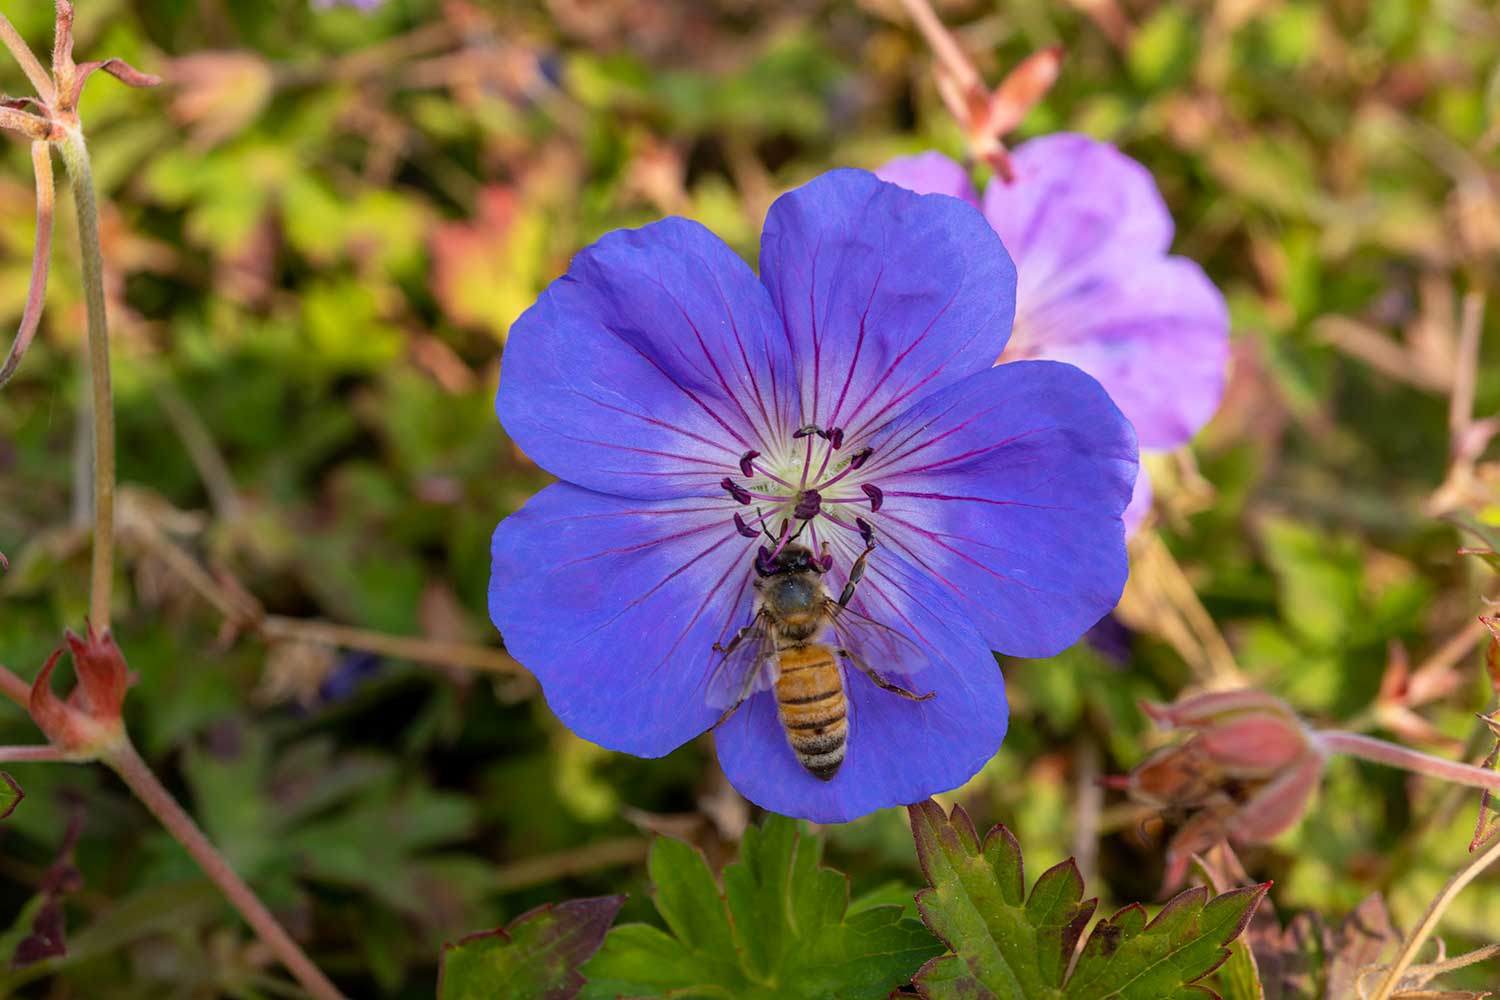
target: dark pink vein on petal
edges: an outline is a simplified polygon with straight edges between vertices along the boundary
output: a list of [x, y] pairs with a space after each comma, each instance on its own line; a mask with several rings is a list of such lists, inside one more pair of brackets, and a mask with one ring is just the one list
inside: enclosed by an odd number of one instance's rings
[[[780, 415], [777, 403], [776, 371], [774, 367], [768, 367], [766, 374], [769, 381], [772, 398], [772, 409], [768, 409], [758, 380], [757, 380], [733, 312], [730, 307], [717, 275], [709, 272], [714, 284], [730, 326], [743, 365], [745, 377], [753, 393], [758, 408], [765, 423], [765, 442], [769, 443], [773, 434], [780, 430]], [[774, 419], [772, 415], [773, 409], [776, 414]]]
[[748, 449], [749, 444], [740, 433], [730, 426], [716, 411], [701, 400], [696, 394], [676, 380], [660, 363], [606, 323], [603, 327], [624, 344], [632, 349], [644, 360], [654, 368], [675, 387], [697, 405], [729, 434], [733, 438]]
[[[758, 431], [754, 420], [741, 401], [737, 392], [731, 388], [698, 327], [687, 311], [659, 278], [651, 279], [663, 292], [678, 310], [684, 321], [692, 332], [702, 354], [724, 394], [731, 404], [738, 410], [748, 429], [754, 432]], [[683, 354], [684, 362], [688, 361], [687, 356]]]
[[859, 319], [858, 332], [853, 355], [850, 361], [844, 384], [834, 408], [827, 421], [828, 425], [837, 427], [839, 423], [839, 415], [846, 400], [855, 375], [867, 334], [867, 323], [870, 310], [883, 278], [885, 271], [883, 263], [872, 285], [869, 297]]
[[591, 403], [605, 409], [640, 420], [650, 425], [659, 427], [671, 432], [676, 433], [703, 444], [719, 449], [736, 458], [737, 454], [735, 450], [721, 443], [652, 417], [608, 403], [598, 398], [589, 396], [575, 389], [568, 389], [572, 394], [577, 395]]

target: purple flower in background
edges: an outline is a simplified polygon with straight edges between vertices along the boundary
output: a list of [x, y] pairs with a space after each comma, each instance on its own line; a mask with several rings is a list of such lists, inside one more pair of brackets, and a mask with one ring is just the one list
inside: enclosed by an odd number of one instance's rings
[[386, 0], [313, 0], [313, 6], [322, 9], [327, 9], [337, 6], [352, 6], [366, 12], [372, 11], [383, 4]]
[[[493, 539], [490, 612], [511, 653], [538, 676], [552, 710], [582, 738], [640, 756], [662, 756], [712, 727], [741, 692], [750, 697], [715, 730], [720, 761], [736, 789], [764, 808], [821, 821], [841, 821], [960, 785], [996, 752], [1007, 724], [1003, 679], [991, 652], [1046, 656], [1066, 648], [1115, 604], [1127, 573], [1121, 517], [1136, 474], [1135, 440], [1128, 423], [1097, 382], [1072, 366], [1043, 360], [993, 367], [1010, 334], [1016, 273], [1005, 250], [977, 211], [952, 199], [920, 196], [861, 171], [835, 170], [782, 197], [770, 209], [762, 239], [759, 276], [702, 225], [676, 218], [606, 236], [580, 253], [510, 330], [496, 407], [507, 432], [535, 461], [561, 479], [500, 524]], [[797, 762], [778, 714], [777, 657], [715, 652], [757, 621], [769, 570], [800, 545], [808, 551], [807, 574], [840, 598], [856, 564], [865, 568], [845, 615], [887, 627], [863, 668], [849, 657], [834, 661], [846, 695], [846, 758], [827, 781]], [[931, 698], [918, 701], [880, 688], [871, 674]], [[842, 640], [830, 631], [813, 639], [834, 649]]]
[[[1223, 297], [1193, 261], [1168, 254], [1173, 235], [1173, 221], [1147, 169], [1109, 145], [1077, 134], [1057, 134], [1030, 140], [1014, 152], [1015, 183], [992, 180], [981, 201], [964, 168], [935, 151], [890, 161], [878, 176], [918, 192], [952, 195], [981, 209], [1013, 258], [1018, 270], [1015, 329], [1000, 362], [1044, 358], [1072, 363], [1099, 379], [1134, 426], [1142, 449], [1173, 449], [1186, 443], [1210, 419], [1221, 399], [1227, 358], [1229, 321]], [[1150, 481], [1142, 471], [1125, 521], [1132, 531], [1151, 507]]]

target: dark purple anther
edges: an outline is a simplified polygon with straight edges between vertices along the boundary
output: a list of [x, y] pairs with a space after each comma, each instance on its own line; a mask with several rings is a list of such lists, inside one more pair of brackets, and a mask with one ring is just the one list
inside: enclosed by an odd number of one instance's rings
[[803, 438], [814, 435], [822, 435], [821, 429], [815, 424], [808, 424], [795, 431], [792, 436], [795, 439]]
[[752, 498], [749, 492], [737, 484], [729, 477], [725, 477], [720, 484], [737, 502], [743, 505], [748, 505], [752, 502]]
[[870, 501], [872, 511], [878, 511], [883, 503], [883, 491], [878, 487], [871, 484], [862, 484], [861, 488]]
[[821, 496], [817, 490], [806, 490], [799, 497], [793, 512], [795, 517], [801, 520], [809, 520], [817, 516], [821, 509]]
[[863, 541], [869, 546], [874, 544], [874, 532], [872, 527], [867, 521], [862, 518], [856, 517], [856, 525]]
[[841, 447], [844, 440], [844, 432], [842, 428], [835, 428], [826, 435], [833, 449], [837, 450]]
[[848, 467], [849, 471], [855, 471], [862, 467], [873, 453], [873, 448], [867, 447], [855, 453], [852, 457]]
[[739, 466], [744, 476], [748, 478], [752, 477], [753, 473], [753, 460], [761, 455], [759, 452], [754, 450], [750, 450], [740, 457]]
[[738, 533], [747, 538], [758, 538], [760, 533], [754, 529], [748, 526], [742, 516], [737, 513], [733, 516], [733, 520]]
[[776, 562], [770, 550], [764, 546], [759, 546], [755, 562], [755, 568], [757, 573], [762, 576], [768, 576], [774, 574], [776, 570]]
[[828, 550], [825, 542], [823, 554], [819, 557], [817, 561], [822, 571], [826, 573], [831, 570], [834, 562], [832, 554]]

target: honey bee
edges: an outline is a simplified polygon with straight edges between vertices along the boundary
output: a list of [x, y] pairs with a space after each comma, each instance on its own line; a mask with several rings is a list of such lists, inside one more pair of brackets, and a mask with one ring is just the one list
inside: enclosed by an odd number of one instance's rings
[[886, 691], [917, 702], [933, 697], [933, 693], [918, 695], [886, 680], [871, 665], [898, 672], [914, 671], [926, 663], [930, 655], [908, 637], [857, 612], [848, 606], [864, 573], [866, 562], [875, 545], [873, 535], [866, 527], [866, 547], [851, 568], [846, 585], [837, 600], [831, 597], [821, 577], [833, 565], [826, 542], [818, 555], [791, 540], [773, 549], [761, 548], [755, 563], [756, 610], [751, 623], [740, 628], [726, 646], [715, 642], [713, 649], [722, 656], [711, 676], [707, 700], [715, 707], [728, 706], [714, 726], [722, 724], [755, 692], [774, 687], [780, 721], [790, 747], [802, 766], [819, 779], [832, 780], [845, 759], [849, 730], [849, 703], [841, 661], [850, 665]]

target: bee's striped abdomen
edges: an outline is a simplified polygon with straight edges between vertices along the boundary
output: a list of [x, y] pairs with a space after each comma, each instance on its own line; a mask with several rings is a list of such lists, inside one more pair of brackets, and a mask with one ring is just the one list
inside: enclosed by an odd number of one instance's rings
[[778, 675], [775, 687], [779, 717], [790, 745], [802, 765], [818, 778], [829, 781], [837, 772], [845, 757], [848, 728], [846, 699], [842, 674], [832, 649], [819, 645], [793, 645], [781, 650]]

